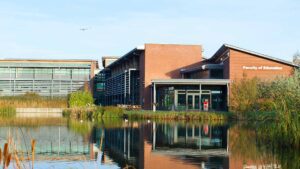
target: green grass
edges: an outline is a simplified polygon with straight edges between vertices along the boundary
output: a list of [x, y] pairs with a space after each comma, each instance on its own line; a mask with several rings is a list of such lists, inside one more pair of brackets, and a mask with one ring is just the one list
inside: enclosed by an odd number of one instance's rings
[[228, 120], [231, 114], [227, 112], [197, 112], [193, 111], [189, 112], [177, 111], [155, 111], [157, 112], [141, 110], [143, 111], [127, 111], [117, 107], [110, 106], [106, 107], [95, 106], [90, 108], [65, 109], [63, 114], [65, 118], [66, 117], [73, 119], [87, 119], [92, 120], [92, 119], [100, 121], [101, 119], [118, 118], [124, 118], [126, 117], [131, 120], [146, 120], [150, 119], [161, 120], [176, 120], [203, 121], [224, 121]]
[[201, 121], [217, 121], [221, 120], [221, 121], [229, 119], [228, 118], [229, 113], [223, 112], [196, 112], [190, 111], [192, 112], [172, 111], [155, 111], [157, 112], [149, 111], [126, 111], [125, 114], [129, 117], [127, 118], [135, 120], [140, 119], [149, 119], [172, 120], [189, 120], [194, 121], [192, 120]]

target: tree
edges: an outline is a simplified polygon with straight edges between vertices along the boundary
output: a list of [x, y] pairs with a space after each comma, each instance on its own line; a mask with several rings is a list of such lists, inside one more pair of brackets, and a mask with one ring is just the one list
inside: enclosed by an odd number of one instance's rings
[[293, 58], [293, 63], [294, 63], [300, 66], [300, 54], [298, 50], [294, 55]]

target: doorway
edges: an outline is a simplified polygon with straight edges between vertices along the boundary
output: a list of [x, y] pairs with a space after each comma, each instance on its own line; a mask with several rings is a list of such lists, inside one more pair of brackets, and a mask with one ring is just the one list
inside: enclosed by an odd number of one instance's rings
[[200, 108], [200, 98], [199, 94], [188, 94], [187, 97], [187, 106], [189, 110], [199, 110]]
[[211, 91], [209, 90], [202, 90], [200, 93], [200, 90], [185, 90], [187, 91], [181, 90], [175, 90], [174, 95], [174, 101], [175, 109], [178, 110], [203, 110], [203, 105], [205, 100], [207, 100], [209, 105], [209, 110], [213, 109], [212, 108], [212, 98]]

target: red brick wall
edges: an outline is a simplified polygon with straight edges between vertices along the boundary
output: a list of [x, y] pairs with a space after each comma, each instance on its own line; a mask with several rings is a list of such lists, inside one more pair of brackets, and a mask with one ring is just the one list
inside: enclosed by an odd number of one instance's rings
[[[230, 49], [230, 61], [229, 65], [230, 67], [229, 74], [229, 78], [232, 80], [237, 80], [243, 78], [243, 74], [245, 74], [247, 78], [250, 78], [257, 77], [261, 79], [270, 80], [280, 76], [287, 76], [292, 74], [294, 69], [293, 67], [288, 65], [270, 60], [269, 59], [261, 58], [257, 56], [242, 52], [236, 50]], [[262, 66], [277, 67], [282, 67], [282, 70], [247, 70], [243, 69], [243, 66], [247, 66], [249, 67], [254, 66], [258, 67]]]
[[144, 61], [142, 58], [140, 62], [142, 67], [144, 64], [144, 71], [142, 76], [141, 74], [141, 79], [144, 79], [144, 85], [142, 85], [143, 95], [141, 92], [141, 101], [144, 100], [144, 104], [143, 109], [151, 109], [151, 79], [162, 79], [181, 78], [180, 70], [184, 68], [189, 68], [194, 67], [199, 64], [202, 59], [202, 50], [201, 46], [197, 45], [182, 45], [150, 44], [145, 44], [145, 52]]

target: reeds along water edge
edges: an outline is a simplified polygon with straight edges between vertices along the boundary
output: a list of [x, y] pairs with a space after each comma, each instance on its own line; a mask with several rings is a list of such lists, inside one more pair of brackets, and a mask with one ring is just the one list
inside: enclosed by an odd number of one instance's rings
[[[18, 169], [21, 169], [22, 167], [21, 163], [23, 158], [25, 157], [19, 157], [19, 153], [17, 149], [13, 149], [10, 153], [10, 147], [14, 147], [15, 148], [17, 146], [12, 142], [14, 141], [9, 141], [9, 142], [4, 144], [3, 149], [3, 153], [1, 147], [0, 149], [0, 166], [1, 164], [3, 169], [7, 169], [9, 165], [10, 165], [12, 160], [16, 161], [14, 167]], [[29, 155], [31, 153], [31, 159], [29, 156], [28, 160], [31, 160], [31, 167], [32, 169], [34, 168], [35, 154], [35, 149], [36, 143], [35, 139], [32, 139], [31, 142], [31, 152], [30, 152], [26, 153]], [[21, 153], [22, 155], [24, 154], [22, 153]], [[8, 140], [10, 140], [9, 138]]]

